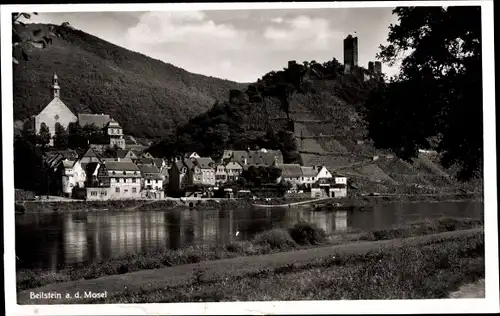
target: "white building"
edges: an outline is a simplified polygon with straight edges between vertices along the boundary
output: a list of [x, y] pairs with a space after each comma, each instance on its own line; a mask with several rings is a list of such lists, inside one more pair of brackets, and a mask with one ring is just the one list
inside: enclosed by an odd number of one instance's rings
[[325, 166], [321, 166], [323, 167], [320, 167], [318, 172], [316, 176], [317, 179], [329, 179], [333, 177], [333, 176], [330, 171], [329, 172]]
[[83, 188], [85, 183], [86, 177], [85, 171], [83, 169], [80, 161], [72, 161], [67, 159], [63, 159], [60, 164], [58, 168], [62, 178], [62, 192], [64, 196], [71, 197], [74, 189], [75, 188]]

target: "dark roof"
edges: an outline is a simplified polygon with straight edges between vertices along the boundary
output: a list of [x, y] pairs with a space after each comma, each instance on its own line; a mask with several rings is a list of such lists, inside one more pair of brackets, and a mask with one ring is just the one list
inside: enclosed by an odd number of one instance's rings
[[124, 171], [140, 171], [140, 170], [136, 164], [132, 162], [116, 161], [110, 161], [105, 164], [107, 170]]
[[139, 163], [143, 164], [154, 165], [154, 163], [155, 163], [153, 158], [140, 158], [138, 159]]
[[301, 169], [302, 169], [302, 173], [304, 177], [314, 177], [318, 174], [319, 170], [314, 167], [308, 166], [302, 166]]
[[78, 114], [78, 122], [80, 126], [90, 125], [93, 124], [97, 127], [100, 128], [104, 128], [108, 123], [111, 119], [109, 115], [101, 114]]
[[120, 124], [113, 119], [111, 118], [106, 125], [106, 127], [116, 128], [120, 128], [121, 127]]
[[155, 163], [156, 167], [161, 168], [163, 165], [163, 161], [164, 163], [163, 159], [159, 158], [155, 158], [154, 161], [154, 165]]
[[94, 149], [90, 148], [84, 153], [83, 157], [93, 157], [100, 158], [100, 155], [98, 154], [97, 153]]
[[164, 180], [164, 176], [162, 174], [158, 173], [153, 173], [155, 174], [149, 174], [143, 175], [144, 180], [145, 179], [154, 180]]
[[260, 149], [262, 150], [238, 151], [233, 151], [231, 160], [239, 162], [242, 164], [246, 161], [248, 165], [265, 165], [269, 166], [273, 164], [276, 159], [279, 163], [283, 163], [283, 158], [282, 154], [280, 150], [272, 150]]
[[232, 168], [237, 167], [241, 168], [243, 167], [239, 162], [235, 161], [230, 161], [232, 162], [228, 162], [226, 165], [226, 167], [227, 169], [229, 165], [230, 170], [232, 166]]
[[52, 156], [60, 154], [61, 155], [65, 158], [70, 159], [74, 159], [78, 158], [78, 154], [75, 150], [69, 149], [65, 150], [54, 150], [46, 152], [47, 156]]
[[302, 170], [300, 165], [298, 164], [282, 164], [277, 167], [282, 170], [282, 176], [285, 178], [291, 178], [302, 177]]
[[93, 174], [99, 165], [99, 163], [95, 162], [90, 162], [84, 165], [86, 166], [81, 166], [85, 168], [84, 169], [87, 175]]
[[195, 161], [198, 166], [200, 166], [201, 169], [210, 169], [214, 168], [214, 161], [210, 158], [203, 157], [199, 158], [196, 158]]
[[160, 172], [160, 171], [155, 165], [147, 164], [139, 164], [137, 165], [141, 172], [141, 173], [146, 174], [159, 174]]
[[137, 154], [135, 155], [139, 155], [141, 151], [142, 151], [147, 148], [146, 146], [137, 144], [126, 144], [126, 148], [135, 151], [133, 152]]
[[186, 158], [184, 161], [183, 160], [184, 164], [188, 169], [193, 170], [194, 170], [195, 165], [191, 159]]
[[119, 149], [116, 152], [116, 156], [119, 158], [125, 158], [130, 151], [131, 150], [127, 150]]

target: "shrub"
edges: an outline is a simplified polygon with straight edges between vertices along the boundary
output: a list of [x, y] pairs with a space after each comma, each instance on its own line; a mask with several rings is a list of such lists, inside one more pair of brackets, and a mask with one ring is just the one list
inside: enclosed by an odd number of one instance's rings
[[271, 249], [284, 249], [293, 248], [297, 246], [297, 244], [286, 230], [276, 228], [271, 230], [266, 231], [256, 234], [253, 239], [253, 242], [258, 245], [269, 245]]
[[314, 245], [319, 244], [325, 241], [326, 237], [326, 233], [323, 229], [316, 226], [315, 224], [306, 222], [299, 222], [292, 227], [289, 231], [292, 238], [297, 244], [306, 245], [312, 244]]

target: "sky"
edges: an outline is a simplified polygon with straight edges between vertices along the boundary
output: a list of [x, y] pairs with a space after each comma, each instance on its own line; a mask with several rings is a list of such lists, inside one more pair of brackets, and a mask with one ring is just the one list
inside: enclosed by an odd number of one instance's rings
[[[31, 22], [60, 24], [68, 21], [73, 27], [96, 36], [112, 43], [185, 69], [191, 72], [241, 82], [253, 82], [268, 72], [286, 67], [288, 60], [326, 62], [334, 57], [343, 64], [343, 40], [348, 34], [356, 32], [359, 48], [358, 63], [367, 68], [369, 61], [374, 60], [380, 44], [385, 44], [389, 30], [389, 24], [398, 22], [396, 16], [392, 15], [392, 8], [330, 8], [326, 9], [293, 9], [178, 11], [122, 12], [76, 12], [40, 13], [31, 17]], [[398, 68], [383, 64], [383, 72], [390, 76], [397, 73]]]

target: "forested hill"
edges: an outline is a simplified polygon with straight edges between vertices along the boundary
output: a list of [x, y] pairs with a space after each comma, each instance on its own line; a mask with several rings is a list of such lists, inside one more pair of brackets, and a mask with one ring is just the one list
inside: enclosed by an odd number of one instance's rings
[[[36, 114], [46, 106], [52, 98], [50, 89], [53, 73], [56, 72], [60, 78], [61, 98], [74, 113], [108, 113], [121, 123], [126, 133], [139, 137], [160, 138], [169, 134], [175, 127], [184, 123], [190, 118], [204, 112], [213, 106], [216, 100], [227, 99], [230, 88], [242, 88], [246, 85], [221, 79], [195, 74], [169, 64], [123, 48], [71, 27], [56, 26], [59, 36], [52, 36], [52, 44], [43, 49], [32, 49], [28, 51], [29, 60], [14, 66], [14, 115], [16, 120], [22, 120]], [[28, 24], [23, 31], [27, 35], [40, 28], [45, 33], [49, 34], [49, 25], [41, 24]]]

